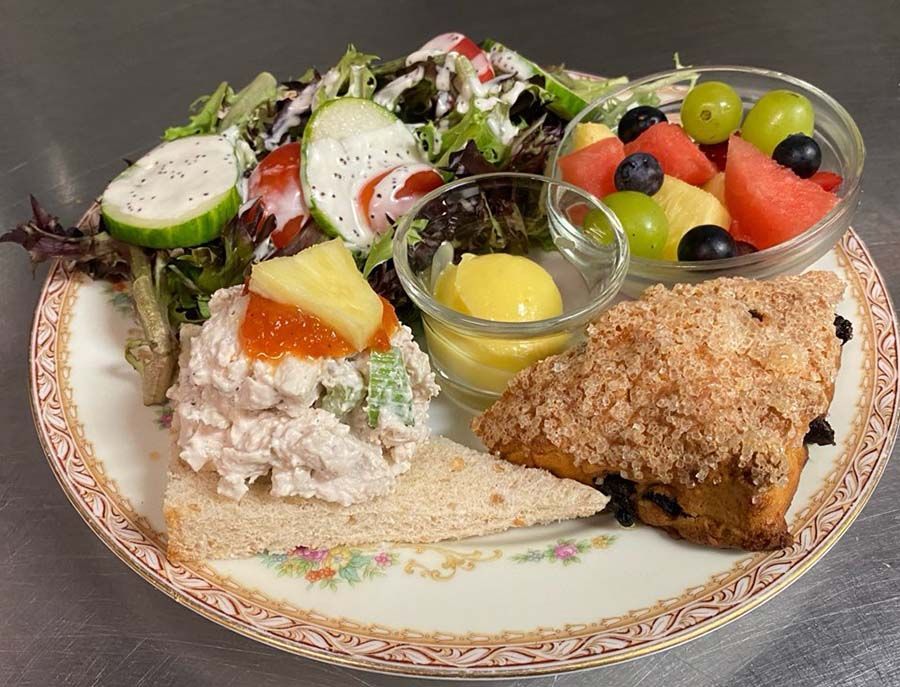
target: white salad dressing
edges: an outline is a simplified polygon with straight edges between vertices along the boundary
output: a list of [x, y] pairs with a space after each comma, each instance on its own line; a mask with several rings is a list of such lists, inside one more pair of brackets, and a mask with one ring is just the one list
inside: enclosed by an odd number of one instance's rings
[[418, 50], [410, 54], [405, 61], [407, 65], [423, 62], [432, 57], [436, 57], [446, 53], [464, 39], [464, 35], [459, 33], [447, 33], [436, 36], [430, 40]]
[[518, 78], [522, 80], [527, 80], [535, 75], [534, 67], [526, 60], [515, 52], [511, 51], [500, 45], [494, 44], [489, 51], [489, 57], [492, 65], [500, 71], [513, 74]]
[[391, 81], [373, 95], [373, 100], [378, 104], [393, 112], [396, 108], [398, 100], [402, 93], [420, 83], [424, 77], [425, 72], [424, 67], [420, 66], [412, 71]]
[[488, 114], [485, 120], [489, 129], [505, 145], [509, 145], [519, 132], [519, 128], [509, 119], [507, 108], [494, 108]]
[[439, 66], [435, 80], [436, 89], [443, 93], [449, 91], [452, 85], [453, 70], [450, 65], [445, 65], [440, 67]]
[[389, 230], [392, 220], [396, 220], [411, 210], [420, 197], [414, 193], [404, 197], [398, 196], [411, 176], [422, 173], [434, 173], [434, 169], [430, 164], [421, 163], [401, 166], [392, 170], [379, 181], [375, 186], [369, 208], [369, 215], [367, 219], [373, 231], [380, 235]]
[[[412, 425], [407, 425], [383, 408], [376, 427], [369, 427], [363, 397], [367, 382], [369, 353], [365, 352], [338, 359], [302, 359], [289, 355], [274, 363], [250, 359], [242, 351], [238, 333], [248, 300], [240, 286], [218, 291], [210, 301], [211, 318], [201, 327], [187, 324], [181, 331], [182, 348], [178, 381], [168, 393], [173, 403], [180, 458], [195, 470], [214, 470], [219, 474], [218, 493], [239, 500], [254, 481], [263, 476], [271, 477], [271, 495], [312, 497], [347, 505], [389, 492], [397, 476], [408, 469], [410, 459], [419, 443], [427, 437], [427, 408], [437, 389], [426, 355], [417, 347], [408, 328], [402, 326], [392, 337], [391, 344], [400, 351], [412, 388]], [[318, 406], [328, 391], [339, 387], [356, 401], [341, 417]]]
[[441, 118], [453, 109], [454, 100], [451, 94], [447, 91], [438, 92], [435, 110], [435, 115], [437, 118]]
[[406, 65], [409, 66], [418, 63], [427, 61], [430, 58], [439, 56], [445, 54], [446, 50], [431, 48], [422, 48], [409, 54], [406, 60]]
[[264, 144], [267, 150], [272, 150], [280, 144], [290, 129], [299, 125], [303, 115], [310, 111], [318, 83], [314, 82], [303, 88], [294, 99], [287, 104], [284, 112], [280, 113], [269, 136], [265, 137]]
[[[192, 136], [163, 143], [139, 159], [109, 184], [103, 194], [104, 207], [115, 209], [117, 214], [129, 217], [134, 221], [151, 223], [177, 219], [188, 212], [199, 214], [221, 202], [222, 197], [236, 186], [243, 168], [241, 147], [236, 147], [226, 134], [216, 135]], [[185, 188], [191, 188], [191, 193], [185, 193]]]
[[335, 67], [333, 67], [326, 72], [322, 77], [318, 85], [316, 90], [320, 89], [326, 91], [336, 85], [341, 79], [341, 71]]

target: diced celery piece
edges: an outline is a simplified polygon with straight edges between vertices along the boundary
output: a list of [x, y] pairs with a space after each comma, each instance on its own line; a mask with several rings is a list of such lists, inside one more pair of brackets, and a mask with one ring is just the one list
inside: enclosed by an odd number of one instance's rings
[[386, 351], [372, 351], [370, 355], [367, 406], [368, 422], [371, 428], [377, 427], [380, 416], [384, 412], [392, 414], [408, 426], [414, 424], [412, 401], [412, 390], [410, 380], [400, 351], [393, 347]]
[[332, 413], [339, 418], [343, 417], [347, 413], [355, 407], [361, 401], [363, 389], [362, 386], [337, 385], [326, 390], [318, 405], [322, 409]]

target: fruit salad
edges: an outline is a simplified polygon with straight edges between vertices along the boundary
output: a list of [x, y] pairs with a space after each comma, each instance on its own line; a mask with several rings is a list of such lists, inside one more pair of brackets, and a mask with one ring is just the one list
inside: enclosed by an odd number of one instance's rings
[[[616, 122], [580, 122], [571, 130], [569, 146], [557, 160], [559, 176], [599, 197], [613, 211], [627, 234], [632, 255], [644, 259], [690, 262], [729, 258], [777, 246], [805, 232], [825, 217], [838, 202], [837, 193], [843, 181], [838, 173], [822, 168], [822, 149], [815, 136], [815, 110], [804, 94], [784, 89], [770, 90], [748, 106], [733, 87], [721, 81], [708, 80], [693, 84], [682, 99], [680, 111], [667, 113], [654, 105], [642, 104], [625, 109]], [[606, 217], [598, 213], [596, 221], [584, 224], [599, 235], [608, 230]]]

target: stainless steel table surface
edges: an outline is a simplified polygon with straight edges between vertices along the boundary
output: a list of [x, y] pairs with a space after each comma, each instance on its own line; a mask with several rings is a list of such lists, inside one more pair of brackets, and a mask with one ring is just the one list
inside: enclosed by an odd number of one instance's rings
[[[350, 43], [388, 58], [414, 49], [432, 34], [452, 30], [504, 40], [537, 60], [605, 74], [640, 75], [670, 67], [676, 49], [687, 64], [752, 64], [783, 70], [813, 82], [838, 98], [857, 119], [868, 147], [862, 208], [855, 224], [875, 256], [897, 301], [900, 294], [900, 7], [897, 2], [740, 2], [590, 1], [374, 2], [318, 1], [142, 2], [0, 0], [0, 228], [26, 217], [29, 192], [70, 222], [129, 158], [152, 146], [165, 126], [185, 120], [188, 103], [224, 78], [240, 84], [264, 68], [284, 77], [333, 63]], [[0, 684], [23, 685], [403, 685], [413, 681], [333, 667], [292, 656], [235, 635], [180, 606], [142, 581], [96, 539], [66, 500], [46, 464], [32, 426], [27, 393], [26, 352], [32, 313], [45, 269], [32, 276], [22, 251], [0, 245]], [[618, 666], [531, 681], [528, 685], [801, 686], [900, 685], [900, 462], [895, 455], [870, 503], [847, 534], [809, 573], [769, 603], [720, 630], [672, 650]]]

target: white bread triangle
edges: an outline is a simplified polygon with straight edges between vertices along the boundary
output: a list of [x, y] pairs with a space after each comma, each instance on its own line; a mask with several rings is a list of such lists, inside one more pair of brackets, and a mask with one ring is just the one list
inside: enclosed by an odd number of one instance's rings
[[216, 473], [197, 473], [177, 458], [171, 462], [163, 509], [168, 529], [168, 554], [171, 559], [188, 561], [245, 557], [262, 552], [281, 553], [299, 546], [322, 547], [387, 543], [424, 543], [496, 533], [507, 529], [594, 515], [606, 505], [608, 498], [595, 489], [572, 480], [558, 478], [543, 470], [519, 466], [462, 446], [444, 438], [433, 438], [420, 447], [409, 471], [398, 478], [395, 490], [389, 495], [347, 507], [315, 499], [277, 498], [268, 495], [268, 484], [256, 483], [239, 503], [218, 495]]

